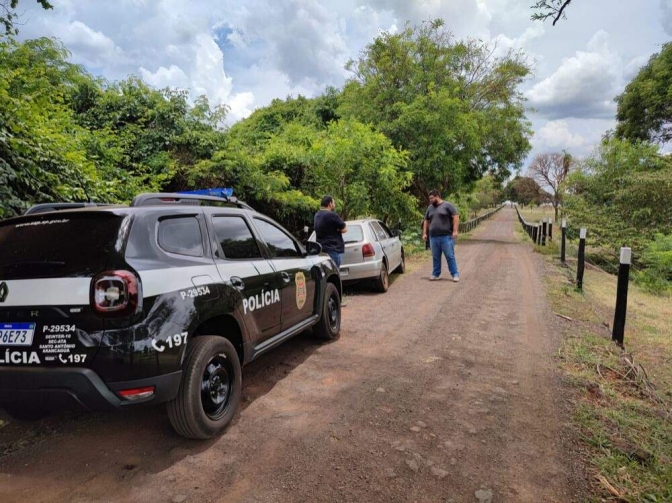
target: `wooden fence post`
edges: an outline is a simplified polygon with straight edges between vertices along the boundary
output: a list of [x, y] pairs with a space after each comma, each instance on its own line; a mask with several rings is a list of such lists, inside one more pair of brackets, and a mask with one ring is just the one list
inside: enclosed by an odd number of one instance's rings
[[580, 228], [580, 237], [578, 254], [577, 273], [577, 288], [582, 291], [584, 273], [585, 265], [585, 250], [587, 230], [586, 228]]
[[631, 260], [631, 248], [627, 247], [622, 247], [620, 253], [620, 261], [618, 275], [616, 304], [615, 313], [612, 331], [612, 339], [622, 347], [624, 343], [624, 331], [626, 318], [629, 275]]
[[562, 221], [561, 235], [562, 233], [561, 244], [561, 261], [563, 264], [566, 263], [566, 227], [567, 223], [565, 218]]

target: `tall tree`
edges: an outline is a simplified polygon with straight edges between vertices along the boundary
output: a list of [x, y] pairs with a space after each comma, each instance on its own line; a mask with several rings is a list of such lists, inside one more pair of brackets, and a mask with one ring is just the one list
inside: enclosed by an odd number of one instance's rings
[[618, 105], [616, 134], [619, 138], [637, 141], [649, 141], [664, 144], [672, 140], [672, 43], [668, 43], [663, 46], [662, 51], [652, 56], [646, 66], [641, 69], [636, 77], [627, 85], [625, 91], [615, 99]]
[[562, 202], [563, 185], [574, 163], [572, 156], [566, 152], [560, 153], [544, 153], [536, 156], [528, 169], [530, 177], [534, 179], [542, 188], [547, 187], [550, 189], [550, 200], [554, 208], [556, 222], [558, 219], [559, 208]]
[[572, 0], [538, 0], [531, 8], [536, 11], [532, 14], [531, 19], [544, 21], [550, 18], [553, 18], [553, 27], [561, 18], [566, 20], [565, 9], [568, 7]]
[[[18, 29], [16, 26], [18, 21], [19, 15], [16, 10], [18, 6], [19, 0], [0, 0], [0, 27], [4, 29], [5, 35], [14, 35], [18, 34]], [[44, 9], [53, 9], [53, 5], [47, 0], [36, 0], [39, 5]]]
[[436, 20], [413, 27], [408, 27], [399, 34], [383, 33], [364, 49], [357, 61], [351, 61], [347, 67], [354, 75], [346, 84], [339, 113], [344, 117], [354, 117], [360, 122], [372, 124], [392, 140], [394, 146], [409, 152], [409, 167], [414, 176], [413, 193], [425, 202], [428, 189], [439, 188], [446, 192], [459, 192], [490, 171], [500, 180], [507, 178], [513, 168], [519, 167], [529, 149], [530, 128], [525, 116], [524, 100], [518, 88], [530, 71], [521, 55], [509, 53], [502, 57], [495, 56], [495, 47], [476, 40], [456, 41], [445, 28], [442, 20]]
[[539, 204], [545, 199], [546, 194], [537, 182], [532, 178], [524, 176], [517, 176], [506, 186], [506, 195], [510, 200], [524, 205]]

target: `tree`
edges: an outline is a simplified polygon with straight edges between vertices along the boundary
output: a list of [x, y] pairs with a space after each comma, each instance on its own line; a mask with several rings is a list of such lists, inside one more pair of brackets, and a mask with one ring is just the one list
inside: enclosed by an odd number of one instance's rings
[[[18, 34], [18, 30], [16, 26], [19, 15], [16, 11], [19, 0], [0, 0], [0, 27], [4, 28], [5, 35], [14, 35]], [[44, 10], [53, 9], [53, 5], [46, 0], [35, 0]]]
[[595, 243], [615, 251], [621, 246], [630, 246], [638, 255], [658, 233], [672, 234], [672, 207], [669, 203], [672, 198], [672, 159], [659, 154], [657, 145], [631, 142], [613, 138], [603, 141], [594, 154], [580, 163], [578, 168], [566, 180], [567, 193], [564, 207], [574, 226], [589, 227]]
[[539, 183], [542, 188], [547, 187], [551, 190], [550, 195], [550, 201], [554, 208], [555, 212], [555, 221], [557, 221], [559, 208], [562, 202], [563, 184], [569, 174], [574, 162], [570, 154], [566, 152], [560, 153], [546, 153], [537, 155], [534, 159], [528, 170], [529, 176]]
[[403, 190], [411, 183], [412, 174], [406, 170], [406, 153], [398, 151], [384, 135], [375, 131], [371, 127], [350, 119], [332, 123], [313, 145], [314, 165], [308, 175], [312, 183], [314, 195], [332, 194], [339, 202], [339, 210], [343, 220], [374, 215], [386, 221], [397, 221], [413, 216], [417, 201]]
[[557, 23], [559, 19], [566, 19], [565, 10], [568, 7], [572, 0], [539, 0], [531, 7], [538, 12], [532, 14], [531, 19], [544, 21], [550, 18], [553, 18], [553, 27]]
[[468, 197], [470, 204], [470, 209], [475, 212], [481, 209], [492, 207], [504, 200], [505, 194], [502, 188], [502, 184], [491, 175], [486, 175], [474, 184], [474, 188], [472, 192]]
[[57, 201], [127, 202], [139, 192], [182, 187], [184, 172], [203, 160], [211, 158], [215, 151], [224, 146], [224, 132], [217, 128], [227, 110], [221, 107], [211, 108], [205, 98], [199, 98], [191, 106], [184, 91], [152, 89], [137, 78], [112, 84], [93, 77], [80, 67], [68, 62], [69, 53], [61, 43], [45, 37], [20, 43], [8, 37], [0, 41], [0, 217], [13, 216], [32, 204]]
[[617, 106], [617, 117], [616, 137], [636, 141], [649, 141], [664, 144], [672, 140], [672, 43], [668, 43], [663, 46], [662, 51], [652, 56], [646, 66], [641, 69], [638, 74], [626, 87], [625, 91], [616, 98]]
[[519, 203], [523, 205], [538, 204], [545, 200], [546, 194], [539, 185], [533, 178], [522, 176], [517, 176], [506, 186], [506, 197], [511, 201]]
[[530, 71], [521, 55], [509, 53], [502, 57], [495, 57], [495, 47], [478, 40], [455, 41], [439, 19], [414, 27], [408, 27], [399, 34], [382, 33], [363, 51], [357, 61], [351, 61], [347, 67], [354, 75], [345, 85], [339, 114], [374, 126], [388, 137], [396, 148], [409, 152], [409, 170], [413, 173], [412, 193], [426, 203], [428, 189], [437, 188], [453, 193], [467, 189], [489, 171], [501, 182], [509, 176], [512, 168], [519, 168], [529, 148], [530, 128], [525, 116], [524, 99], [517, 88]]
[[67, 62], [68, 53], [62, 45], [49, 39], [40, 39], [19, 43], [11, 39], [0, 40], [0, 217], [13, 216], [35, 202], [99, 199], [106, 185], [97, 171], [93, 160], [87, 157], [87, 146], [101, 139], [76, 123], [73, 112], [67, 104], [71, 91], [78, 83], [92, 79], [79, 67]]

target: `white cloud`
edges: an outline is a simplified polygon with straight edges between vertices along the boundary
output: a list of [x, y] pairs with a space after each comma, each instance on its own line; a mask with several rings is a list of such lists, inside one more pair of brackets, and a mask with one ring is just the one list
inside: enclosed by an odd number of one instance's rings
[[253, 107], [255, 100], [253, 93], [248, 92], [245, 92], [234, 95], [228, 103], [230, 110], [226, 122], [230, 124], [247, 117], [253, 112]]
[[348, 57], [348, 50], [338, 18], [328, 9], [316, 0], [291, 0], [287, 2], [268, 3], [264, 0], [255, 0], [252, 5], [247, 16], [242, 19], [240, 29], [246, 38], [264, 43], [266, 50], [263, 63], [266, 67], [276, 69], [286, 74], [293, 85], [309, 82], [338, 85], [343, 81], [345, 74], [344, 67]]
[[504, 56], [510, 51], [524, 51], [526, 55], [535, 61], [543, 60], [542, 56], [534, 52], [534, 44], [546, 34], [546, 30], [541, 22], [535, 22], [532, 26], [528, 27], [519, 37], [511, 38], [501, 33], [494, 38], [494, 42], [496, 46], [495, 56]]
[[642, 67], [646, 65], [649, 60], [649, 56], [639, 56], [630, 61], [625, 67], [623, 71], [623, 77], [626, 83], [630, 81], [638, 74]]
[[571, 132], [568, 122], [563, 120], [548, 121], [539, 131], [535, 137], [537, 145], [545, 149], [556, 150], [572, 150], [582, 147], [587, 143], [583, 136]]
[[378, 12], [391, 12], [397, 20], [397, 25], [404, 25], [406, 21], [416, 24], [427, 20], [440, 18], [444, 20], [448, 29], [459, 37], [469, 36], [477, 38], [490, 38], [489, 24], [496, 14], [497, 3], [489, 2], [482, 0], [452, 0], [448, 1], [434, 0], [362, 0], [362, 4], [369, 6]]
[[122, 49], [110, 38], [100, 31], [96, 31], [80, 21], [76, 20], [58, 27], [57, 33], [59, 38], [72, 53], [74, 61], [87, 66], [100, 68], [112, 62], [123, 61], [126, 57]]
[[190, 84], [189, 78], [181, 68], [175, 65], [170, 65], [170, 68], [162, 67], [158, 68], [156, 72], [152, 72], [143, 67], [140, 67], [140, 73], [143, 80], [150, 85], [157, 88], [172, 87], [183, 88], [188, 88]]
[[227, 35], [227, 39], [235, 48], [239, 49], [243, 49], [247, 46], [247, 42], [244, 37], [243, 34], [238, 31], [233, 31]]
[[662, 15], [661, 22], [664, 29], [668, 36], [672, 36], [672, 0], [660, 0], [660, 7], [662, 11]]
[[546, 117], [553, 119], [573, 117], [578, 118], [603, 118], [613, 116], [615, 110], [613, 100], [620, 90], [622, 66], [620, 57], [610, 49], [608, 33], [600, 29], [588, 43], [587, 51], [577, 51], [573, 57], [563, 59], [562, 63], [552, 75], [537, 83], [526, 94], [530, 104]]

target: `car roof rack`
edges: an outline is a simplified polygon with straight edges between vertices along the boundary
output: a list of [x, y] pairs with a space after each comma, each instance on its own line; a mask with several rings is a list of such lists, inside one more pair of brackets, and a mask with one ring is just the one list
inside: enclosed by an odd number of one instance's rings
[[134, 198], [130, 205], [131, 207], [135, 207], [159, 205], [172, 205], [176, 204], [189, 205], [200, 205], [204, 202], [232, 204], [241, 209], [255, 211], [252, 207], [234, 197], [224, 197], [203, 195], [176, 193], [146, 193], [138, 195]]
[[45, 203], [34, 205], [24, 212], [24, 215], [29, 215], [57, 211], [90, 207], [111, 206], [111, 204], [105, 203], [83, 202], [71, 202], [67, 203]]

